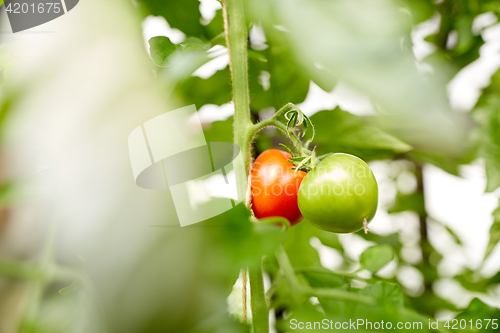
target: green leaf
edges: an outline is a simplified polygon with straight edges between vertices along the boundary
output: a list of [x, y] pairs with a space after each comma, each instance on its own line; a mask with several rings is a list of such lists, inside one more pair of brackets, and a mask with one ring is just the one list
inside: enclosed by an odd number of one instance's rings
[[249, 59], [255, 60], [266, 63], [268, 61], [265, 55], [261, 52], [254, 50], [250, 50], [252, 49], [248, 50], [248, 55]]
[[[295, 64], [286, 45], [278, 42], [270, 43], [268, 49], [261, 51], [249, 50], [249, 83], [251, 108], [255, 110], [260, 110], [269, 107], [273, 107], [279, 109], [288, 103], [293, 103], [297, 104], [303, 102], [308, 94], [310, 78], [305, 77]], [[263, 86], [263, 81], [269, 79], [269, 88]]]
[[234, 119], [232, 116], [227, 119], [223, 121], [217, 121], [212, 123], [208, 125], [203, 130], [205, 137], [207, 142], [233, 142], [233, 127]]
[[164, 67], [162, 71], [163, 76], [167, 78], [174, 87], [180, 82], [191, 76], [195, 70], [210, 60], [206, 51], [202, 49], [191, 49], [184, 51], [178, 49], [169, 56], [166, 65], [168, 67]]
[[451, 158], [442, 154], [425, 151], [412, 151], [408, 153], [408, 157], [412, 160], [422, 164], [428, 163], [433, 165], [455, 176], [459, 176], [459, 165], [465, 163], [470, 162], [463, 160], [459, 159]]
[[394, 252], [391, 246], [384, 244], [386, 245], [382, 245], [374, 246], [370, 247], [363, 252], [360, 257], [360, 262], [362, 267], [374, 273], [376, 272], [389, 263], [394, 257]]
[[377, 283], [370, 285], [359, 291], [359, 293], [364, 295], [373, 297], [380, 305], [388, 305], [398, 307], [402, 307], [404, 302], [403, 294], [399, 285], [385, 282], [377, 282]]
[[158, 36], [150, 39], [149, 41], [150, 49], [150, 53], [153, 60], [158, 66], [165, 66], [167, 58], [176, 50], [176, 45], [171, 42], [169, 38], [162, 36]]
[[343, 152], [355, 155], [367, 160], [386, 158], [391, 156], [409, 151], [412, 147], [380, 129], [376, 125], [371, 123], [365, 118], [353, 115], [337, 108], [332, 111], [322, 111], [315, 114], [310, 118], [316, 129], [316, 135], [313, 143], [317, 144], [317, 151], [319, 155], [335, 152]]
[[463, 319], [466, 321], [472, 320], [475, 326], [476, 322], [480, 320], [482, 325], [481, 329], [473, 329], [472, 332], [498, 332], [498, 326], [495, 328], [491, 321], [486, 329], [486, 319], [496, 319], [500, 319], [500, 310], [496, 308], [491, 307], [487, 305], [477, 298], [474, 298], [470, 303], [467, 309], [456, 317], [459, 321]]
[[346, 285], [346, 281], [344, 277], [329, 270], [325, 268], [321, 267], [311, 267], [297, 270], [297, 272], [303, 275], [306, 279], [311, 287], [316, 288], [335, 288], [342, 287]]
[[176, 90], [181, 99], [187, 104], [195, 104], [198, 109], [205, 104], [210, 104], [221, 105], [231, 101], [232, 93], [230, 72], [228, 66], [225, 69], [217, 71], [214, 75], [206, 79], [195, 76], [191, 76], [179, 84]]
[[199, 9], [200, 3], [198, 0], [185, 0], [181, 1], [175, 0], [138, 0], [138, 2], [147, 15], [163, 16], [168, 22], [171, 28], [177, 28], [189, 36], [200, 37], [204, 35], [205, 30], [200, 21], [202, 17]]
[[158, 66], [164, 67], [168, 65], [170, 60], [170, 56], [176, 51], [181, 52], [185, 52], [191, 50], [208, 50], [211, 45], [197, 38], [191, 37], [187, 39], [182, 43], [178, 45], [173, 44], [168, 37], [160, 36], [150, 38], [149, 42], [150, 48], [150, 53], [153, 60]]
[[181, 52], [182, 51], [193, 49], [201, 49], [208, 50], [211, 46], [211, 44], [205, 42], [198, 38], [193, 37], [189, 37], [183, 42], [179, 44]]
[[492, 82], [490, 86], [484, 90], [482, 97], [478, 100], [478, 105], [472, 114], [477, 123], [480, 125], [475, 132], [475, 141], [477, 148], [477, 155], [484, 159], [487, 182], [486, 192], [492, 192], [500, 186], [500, 135], [497, 134], [500, 133], [500, 96], [497, 95], [500, 88], [500, 70], [492, 78]]
[[81, 280], [75, 280], [71, 285], [63, 288], [59, 290], [59, 293], [62, 295], [67, 295], [72, 293], [82, 288], [83, 286], [83, 284]]
[[490, 229], [489, 236], [490, 234], [490, 239], [486, 250], [484, 259], [486, 260], [496, 246], [500, 240], [500, 207], [496, 208], [492, 215], [493, 215], [493, 223]]
[[293, 267], [301, 267], [299, 268], [314, 266], [320, 266], [320, 259], [317, 250], [310, 245], [310, 240], [315, 234], [315, 227], [307, 223], [302, 222], [295, 226], [289, 230], [287, 239], [284, 246]]
[[425, 204], [423, 194], [419, 192], [415, 192], [411, 194], [405, 194], [398, 192], [395, 199], [394, 205], [388, 209], [388, 213], [398, 213], [406, 211], [413, 211], [419, 214], [426, 214], [425, 208]]

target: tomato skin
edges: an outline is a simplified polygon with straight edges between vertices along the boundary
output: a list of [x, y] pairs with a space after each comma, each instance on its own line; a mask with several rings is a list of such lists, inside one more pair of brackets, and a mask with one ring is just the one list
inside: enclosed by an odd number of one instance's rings
[[297, 197], [299, 188], [302, 181], [306, 174], [305, 172], [293, 170], [294, 165], [287, 160], [292, 156], [289, 153], [275, 149], [269, 149], [260, 154], [254, 162], [251, 175], [252, 208], [257, 218], [261, 218], [277, 216], [283, 217], [289, 220], [292, 225], [298, 224], [302, 216], [297, 203]]
[[357, 157], [348, 154], [336, 153], [326, 157], [312, 170], [305, 177], [299, 190], [298, 201], [299, 208], [305, 219], [320, 229], [338, 233], [349, 233], [357, 231], [363, 228], [363, 222], [365, 218], [369, 223], [373, 218], [376, 212], [378, 201], [378, 187], [374, 175], [365, 162]]

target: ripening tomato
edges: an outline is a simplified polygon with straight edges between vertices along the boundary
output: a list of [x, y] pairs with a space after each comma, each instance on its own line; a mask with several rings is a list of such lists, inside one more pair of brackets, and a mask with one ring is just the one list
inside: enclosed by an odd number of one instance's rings
[[363, 228], [364, 218], [369, 223], [373, 218], [377, 209], [378, 197], [378, 187], [374, 175], [366, 163], [359, 158], [349, 154], [337, 153], [326, 157], [312, 170], [307, 174], [300, 188], [298, 198], [298, 204], [301, 212], [305, 218], [318, 228], [337, 233], [348, 233], [357, 231]]
[[301, 183], [306, 173], [302, 171], [295, 171], [293, 164], [287, 160], [292, 156], [289, 153], [275, 149], [269, 149], [260, 154], [253, 164], [251, 175], [252, 208], [257, 218], [261, 218], [277, 216], [283, 217], [289, 220], [292, 225], [297, 224], [302, 217], [297, 203], [297, 194]]

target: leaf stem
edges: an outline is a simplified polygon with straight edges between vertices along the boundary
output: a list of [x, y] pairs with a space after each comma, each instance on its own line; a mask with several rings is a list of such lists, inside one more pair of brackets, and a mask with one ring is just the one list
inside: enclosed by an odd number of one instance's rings
[[302, 284], [296, 276], [295, 272], [283, 247], [280, 247], [276, 252], [276, 258], [285, 278], [294, 297], [296, 302], [300, 302], [304, 299], [313, 296], [331, 298], [350, 301], [367, 304], [373, 304], [376, 302], [373, 298], [355, 293], [339, 289], [314, 288]]
[[302, 153], [302, 145], [299, 139], [295, 133], [291, 133], [285, 124], [282, 123], [273, 117], [269, 119], [264, 120], [252, 126], [252, 131], [248, 133], [250, 142], [257, 132], [267, 127], [274, 127], [285, 133], [288, 137], [292, 143], [295, 149], [299, 154]]

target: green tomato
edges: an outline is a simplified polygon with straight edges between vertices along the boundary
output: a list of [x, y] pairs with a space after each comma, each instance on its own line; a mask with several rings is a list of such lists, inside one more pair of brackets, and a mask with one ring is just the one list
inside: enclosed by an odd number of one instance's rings
[[303, 216], [316, 227], [325, 230], [338, 233], [350, 233], [362, 229], [364, 221], [371, 222], [376, 212], [378, 201], [378, 187], [374, 175], [366, 163], [359, 158], [349, 154], [335, 153], [326, 157], [312, 170], [305, 176], [300, 187], [298, 195], [298, 206]]

